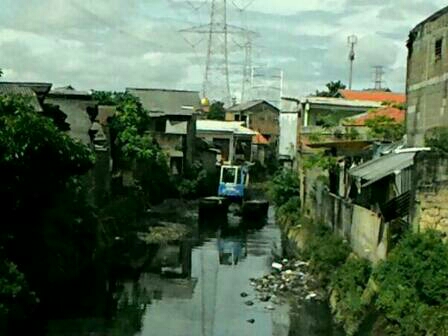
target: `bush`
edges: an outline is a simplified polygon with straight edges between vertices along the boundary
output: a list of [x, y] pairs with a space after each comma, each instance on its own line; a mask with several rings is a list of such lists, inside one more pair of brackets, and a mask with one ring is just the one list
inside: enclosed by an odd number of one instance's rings
[[38, 302], [35, 294], [30, 289], [23, 273], [20, 272], [15, 264], [6, 260], [0, 261], [0, 333], [5, 332], [3, 328], [9, 322], [15, 322], [24, 318]]
[[343, 325], [345, 330], [348, 335], [352, 335], [356, 332], [366, 315], [369, 302], [363, 301], [363, 294], [367, 286], [368, 281], [371, 275], [372, 269], [369, 261], [362, 259], [349, 258], [341, 267], [337, 269], [331, 277], [331, 286], [337, 299], [335, 320]]
[[183, 177], [178, 180], [176, 184], [178, 192], [181, 198], [191, 199], [207, 195], [210, 191], [210, 185], [215, 185], [214, 181], [212, 180], [212, 176], [210, 176], [199, 161], [195, 161], [193, 165], [187, 168]]
[[296, 196], [291, 198], [284, 204], [277, 209], [276, 218], [277, 216], [277, 223], [286, 231], [292, 226], [297, 225], [301, 223], [300, 204], [300, 198]]
[[298, 174], [292, 170], [284, 169], [277, 173], [269, 184], [269, 188], [268, 193], [274, 204], [278, 207], [286, 203], [291, 198], [296, 196], [300, 196], [300, 182]]
[[440, 233], [433, 231], [428, 231], [424, 233], [412, 233], [407, 235], [390, 254], [387, 260], [380, 264], [374, 273], [374, 277], [378, 284], [379, 294], [376, 303], [377, 308], [385, 315], [389, 323], [388, 333], [395, 335], [447, 335], [448, 328], [448, 247], [443, 241]]
[[329, 285], [331, 274], [338, 268], [344, 264], [350, 253], [350, 249], [349, 245], [336, 235], [332, 233], [330, 229], [322, 225], [317, 225], [313, 223], [309, 223], [305, 228], [307, 232], [307, 242], [302, 252], [304, 257], [310, 260], [310, 270], [317, 275], [322, 282], [323, 286]]

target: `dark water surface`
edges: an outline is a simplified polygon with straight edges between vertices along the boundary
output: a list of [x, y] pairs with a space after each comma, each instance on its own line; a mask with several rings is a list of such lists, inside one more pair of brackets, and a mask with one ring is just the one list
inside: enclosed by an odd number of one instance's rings
[[[312, 303], [300, 309], [276, 305], [274, 310], [266, 309], [269, 304], [256, 300], [254, 290], [250, 284], [250, 278], [260, 277], [270, 272], [273, 255], [280, 255], [282, 251], [281, 234], [273, 219], [272, 209], [267, 224], [259, 230], [219, 229], [197, 230], [179, 255], [179, 246], [165, 246], [159, 256], [169, 267], [164, 267], [165, 271], [182, 272], [184, 276], [162, 275], [145, 271], [131, 280], [123, 281], [113, 294], [116, 305], [112, 318], [86, 318], [74, 320], [48, 322], [48, 336], [84, 335], [125, 335], [210, 336], [231, 336], [238, 335], [276, 336], [299, 335], [310, 336], [335, 335], [331, 325], [331, 317], [326, 306]], [[230, 224], [237, 224], [238, 219], [230, 218]], [[253, 305], [244, 304], [249, 300], [253, 301]], [[248, 293], [247, 297], [241, 297], [242, 292]]]

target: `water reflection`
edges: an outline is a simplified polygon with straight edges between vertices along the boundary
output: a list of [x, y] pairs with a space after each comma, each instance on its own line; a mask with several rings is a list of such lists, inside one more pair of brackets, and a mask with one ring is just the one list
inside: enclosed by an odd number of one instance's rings
[[247, 255], [246, 235], [243, 231], [238, 229], [234, 230], [222, 228], [223, 229], [218, 230], [217, 237], [217, 243], [219, 255], [219, 263], [222, 265], [237, 265], [239, 261], [243, 260]]
[[[281, 255], [281, 234], [273, 219], [272, 210], [269, 221], [263, 227], [255, 229], [231, 215], [225, 225], [204, 221], [201, 226], [196, 226], [190, 238], [183, 241], [172, 242], [159, 247], [140, 275], [133, 280], [119, 281], [117, 288], [111, 287], [109, 304], [112, 318], [97, 318], [78, 320], [50, 322], [48, 335], [61, 336], [75, 335], [79, 336], [124, 335], [215, 336], [228, 335], [287, 336], [290, 331], [289, 306], [276, 306], [275, 310], [266, 309], [266, 303], [258, 302], [254, 289], [250, 284], [250, 279], [262, 276], [270, 272], [273, 255]], [[245, 305], [247, 300], [252, 300], [255, 305]], [[249, 294], [245, 299], [240, 296], [242, 292]], [[309, 333], [304, 336], [322, 335]]]

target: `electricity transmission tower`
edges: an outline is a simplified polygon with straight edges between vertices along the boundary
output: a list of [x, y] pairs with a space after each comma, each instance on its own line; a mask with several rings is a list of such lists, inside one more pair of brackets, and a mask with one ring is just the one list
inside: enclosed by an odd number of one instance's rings
[[357, 44], [358, 40], [357, 36], [356, 35], [352, 35], [348, 37], [348, 43], [350, 48], [349, 57], [350, 66], [349, 73], [349, 87], [350, 91], [352, 89], [353, 71], [353, 66], [355, 58], [355, 45]]
[[253, 60], [253, 46], [254, 48], [253, 40], [257, 35], [249, 30], [247, 23], [246, 11], [251, 4], [256, 0], [248, 0], [238, 1], [232, 0], [233, 5], [238, 11], [240, 15], [241, 24], [247, 32], [244, 35], [244, 39], [242, 44], [235, 42], [236, 45], [242, 49], [244, 57], [243, 62], [242, 72], [241, 95], [240, 99], [242, 103], [251, 99], [249, 92], [251, 88], [251, 82], [252, 84], [251, 76], [252, 72]]
[[211, 0], [210, 20], [208, 24], [193, 27], [181, 30], [182, 33], [188, 33], [205, 34], [207, 37], [207, 42], [205, 68], [202, 90], [202, 95], [212, 100], [219, 100], [223, 102], [228, 106], [232, 104], [232, 99], [230, 86], [229, 69], [229, 35], [238, 34], [248, 34], [246, 29], [228, 24], [227, 11], [227, 0]]
[[249, 88], [250, 90], [251, 82], [252, 59], [252, 41], [250, 37], [249, 37], [244, 46], [244, 55], [243, 74], [241, 94], [241, 102], [244, 102], [250, 99], [248, 93]]

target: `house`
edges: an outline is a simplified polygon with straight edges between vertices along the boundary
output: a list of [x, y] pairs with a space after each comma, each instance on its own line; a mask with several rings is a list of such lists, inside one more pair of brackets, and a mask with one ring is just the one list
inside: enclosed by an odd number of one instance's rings
[[44, 100], [46, 96], [50, 90], [52, 85], [51, 83], [42, 83], [20, 82], [0, 82], [0, 95], [12, 95], [25, 97], [29, 102], [36, 112], [44, 112]]
[[45, 103], [56, 107], [66, 115], [66, 121], [69, 125], [68, 134], [74, 139], [84, 144], [89, 146], [93, 145], [93, 141], [94, 137], [92, 132], [92, 128], [97, 112], [97, 104], [93, 99], [91, 93], [84, 91], [79, 91], [70, 86], [66, 86], [52, 89], [47, 96]]
[[[381, 102], [366, 100], [351, 100], [340, 98], [316, 97], [307, 97], [299, 99], [299, 107], [298, 112], [301, 117], [299, 136], [299, 142], [320, 141], [322, 137], [327, 138], [332, 138], [338, 126], [345, 119], [363, 113], [365, 113], [373, 109], [377, 109], [381, 107]], [[336, 138], [338, 137], [336, 133]]]
[[[448, 77], [448, 6], [438, 11], [420, 23], [410, 32], [408, 42], [407, 79], [406, 83], [407, 91], [408, 108], [406, 118], [408, 146], [424, 146], [426, 136], [431, 135], [436, 128], [448, 128], [447, 88]], [[412, 186], [410, 223], [415, 231], [420, 231], [428, 229], [436, 229], [448, 234], [448, 190], [447, 186], [448, 154], [443, 151], [426, 151], [418, 154], [415, 158], [413, 173], [410, 179]]]
[[283, 163], [283, 165], [292, 167], [295, 161], [297, 153], [298, 135], [300, 122], [299, 115], [299, 100], [291, 98], [282, 97], [279, 118], [279, 142], [278, 153], [279, 161]]
[[62, 87], [54, 88], [49, 92], [45, 101], [45, 106], [49, 109], [61, 111], [66, 116], [65, 121], [68, 125], [67, 133], [75, 140], [91, 148], [95, 154], [95, 163], [93, 168], [84, 178], [89, 189], [89, 201], [93, 204], [100, 206], [106, 203], [111, 192], [112, 170], [112, 162], [110, 140], [105, 123], [104, 117], [100, 121], [99, 114], [98, 103], [94, 101], [90, 92], [77, 90], [73, 87], [69, 85]]
[[251, 152], [252, 138], [258, 133], [241, 125], [244, 122], [208, 120], [197, 120], [196, 127], [197, 137], [209, 142], [221, 150], [222, 161], [227, 162], [234, 163], [238, 161], [251, 161]]
[[258, 132], [271, 143], [277, 144], [279, 133], [279, 109], [270, 103], [264, 100], [255, 100], [235, 105], [227, 109], [225, 116], [225, 121], [241, 121], [245, 123], [245, 126]]
[[433, 128], [448, 125], [447, 89], [448, 77], [448, 5], [420, 23], [410, 32], [407, 44], [408, 49], [407, 72], [407, 97], [408, 107], [406, 121], [408, 144], [412, 146], [424, 146], [426, 133]]
[[189, 166], [193, 163], [194, 147], [195, 149], [196, 120], [197, 114], [201, 109], [201, 103], [198, 92], [194, 91], [172, 90], [168, 89], [134, 88], [127, 88], [126, 91], [139, 99], [143, 107], [148, 113], [151, 118], [151, 122], [150, 131], [154, 136], [159, 145], [169, 158], [170, 169], [173, 174], [181, 174], [185, 167]]

